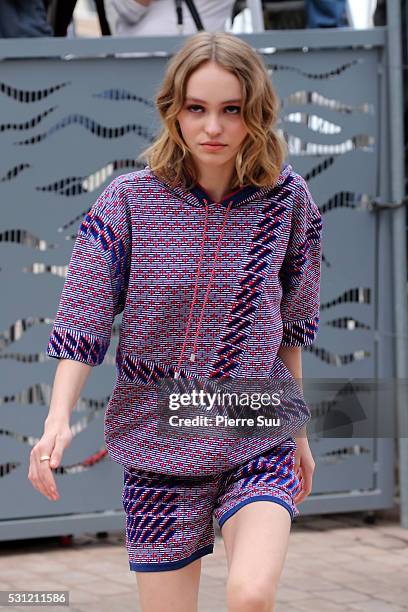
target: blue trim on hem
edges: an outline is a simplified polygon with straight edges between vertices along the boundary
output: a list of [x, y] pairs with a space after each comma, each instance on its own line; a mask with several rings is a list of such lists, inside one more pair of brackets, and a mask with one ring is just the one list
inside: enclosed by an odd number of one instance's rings
[[193, 561], [205, 555], [213, 553], [214, 545], [210, 544], [196, 551], [186, 558], [178, 561], [158, 563], [140, 563], [129, 561], [130, 571], [151, 572], [156, 571], [165, 571], [177, 569], [181, 568], [187, 565]]
[[258, 495], [247, 499], [239, 503], [224, 514], [223, 514], [218, 522], [220, 529], [229, 517], [230, 517], [234, 514], [242, 507], [254, 501], [261, 500], [269, 500], [277, 503], [287, 509], [290, 515], [291, 520], [293, 521], [294, 517], [293, 511], [290, 505], [279, 497], [271, 495]]

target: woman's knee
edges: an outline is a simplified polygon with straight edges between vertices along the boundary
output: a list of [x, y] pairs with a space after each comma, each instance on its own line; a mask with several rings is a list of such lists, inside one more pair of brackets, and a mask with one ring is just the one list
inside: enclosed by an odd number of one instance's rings
[[227, 583], [227, 598], [228, 612], [272, 612], [275, 600], [276, 588], [276, 584], [266, 584], [251, 580], [251, 583], [246, 579], [240, 580], [229, 580]]

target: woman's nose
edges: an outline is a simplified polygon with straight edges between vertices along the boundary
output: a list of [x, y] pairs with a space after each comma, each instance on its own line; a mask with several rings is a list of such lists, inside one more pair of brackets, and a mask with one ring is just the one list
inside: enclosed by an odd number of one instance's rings
[[205, 129], [208, 134], [219, 134], [222, 129], [221, 124], [218, 118], [214, 117], [213, 118], [209, 118], [206, 124]]

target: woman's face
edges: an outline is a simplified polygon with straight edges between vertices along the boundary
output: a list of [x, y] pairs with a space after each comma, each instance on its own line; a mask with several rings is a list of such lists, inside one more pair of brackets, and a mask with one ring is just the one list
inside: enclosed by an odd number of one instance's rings
[[[183, 107], [177, 117], [184, 140], [188, 146], [198, 167], [205, 166], [229, 166], [233, 167], [237, 153], [248, 132], [241, 117], [242, 97], [240, 82], [236, 76], [213, 62], [207, 62], [192, 73], [187, 82], [186, 95]], [[221, 143], [221, 147], [214, 145], [204, 143]]]

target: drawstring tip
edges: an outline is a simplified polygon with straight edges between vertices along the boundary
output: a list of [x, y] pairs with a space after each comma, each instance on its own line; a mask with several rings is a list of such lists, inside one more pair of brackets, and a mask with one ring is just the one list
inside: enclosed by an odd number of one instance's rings
[[193, 362], [195, 361], [195, 358], [196, 356], [193, 352], [190, 356], [190, 361]]

